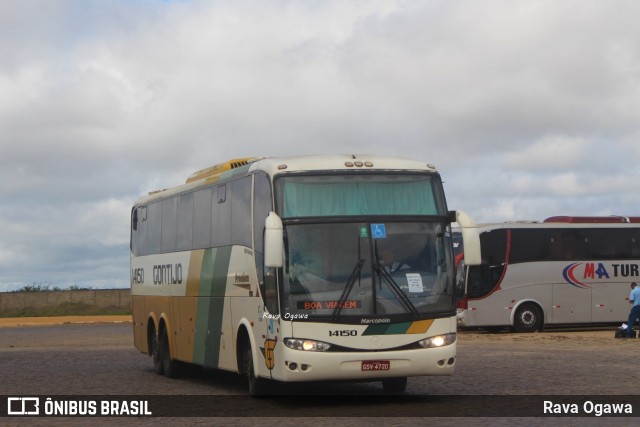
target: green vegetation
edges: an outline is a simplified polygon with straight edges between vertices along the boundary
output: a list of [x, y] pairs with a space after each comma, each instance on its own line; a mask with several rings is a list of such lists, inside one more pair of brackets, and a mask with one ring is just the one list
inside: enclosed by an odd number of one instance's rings
[[12, 310], [6, 310], [0, 311], [0, 317], [4, 318], [21, 317], [39, 317], [62, 316], [76, 316], [99, 315], [127, 315], [131, 314], [131, 310], [127, 308], [111, 306], [109, 307], [99, 307], [92, 305], [81, 303], [63, 303], [59, 305], [44, 307], [30, 307], [22, 309]]
[[93, 290], [93, 288], [89, 286], [80, 286], [76, 284], [71, 285], [67, 288], [61, 288], [50, 284], [45, 282], [35, 282], [26, 285], [12, 292], [47, 292], [51, 291], [74, 290]]

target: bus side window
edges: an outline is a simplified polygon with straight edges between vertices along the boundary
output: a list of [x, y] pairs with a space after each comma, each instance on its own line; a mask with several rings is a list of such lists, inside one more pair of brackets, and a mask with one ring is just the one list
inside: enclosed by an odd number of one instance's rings
[[631, 254], [632, 258], [636, 258], [636, 257], [640, 256], [640, 232], [638, 232], [634, 230], [633, 233], [634, 234], [631, 238]]
[[[252, 247], [251, 230], [251, 176], [229, 182], [231, 201], [231, 244]], [[227, 192], [227, 198], [230, 196]]]
[[132, 228], [130, 238], [130, 248], [132, 253], [136, 256], [138, 256], [138, 240], [139, 236], [138, 229], [138, 209], [134, 207], [132, 210]]
[[211, 188], [205, 188], [196, 191], [194, 194], [194, 202], [193, 227], [192, 231], [193, 249], [207, 248], [211, 247], [212, 211], [212, 192]]
[[483, 264], [479, 266], [469, 266], [467, 293], [469, 298], [480, 298], [485, 296], [491, 292], [497, 285], [504, 270], [504, 264], [498, 265], [491, 265]]

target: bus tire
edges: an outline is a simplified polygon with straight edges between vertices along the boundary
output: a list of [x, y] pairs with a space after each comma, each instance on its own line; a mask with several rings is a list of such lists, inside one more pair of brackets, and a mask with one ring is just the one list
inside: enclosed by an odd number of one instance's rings
[[160, 344], [158, 336], [155, 332], [155, 328], [149, 332], [149, 341], [151, 348], [151, 354], [153, 362], [154, 370], [157, 374], [162, 375], [164, 374], [164, 368], [162, 360], [162, 356], [160, 350]]
[[386, 378], [382, 380], [383, 389], [385, 393], [393, 394], [404, 393], [406, 389], [407, 383], [407, 377], [400, 377], [396, 378]]
[[516, 311], [514, 319], [514, 328], [515, 332], [521, 332], [525, 333], [534, 332], [540, 330], [543, 324], [542, 313], [537, 304], [529, 303], [521, 304]]
[[247, 341], [245, 345], [244, 345], [243, 362], [244, 367], [243, 371], [246, 376], [248, 384], [248, 391], [250, 396], [257, 397], [261, 396], [266, 394], [265, 380], [257, 377], [254, 369], [252, 349], [251, 348], [251, 344]]
[[163, 328], [162, 333], [162, 337], [160, 341], [160, 357], [163, 371], [165, 376], [169, 378], [174, 378], [178, 376], [179, 367], [178, 364], [180, 362], [171, 359], [168, 336], [167, 335], [166, 329]]

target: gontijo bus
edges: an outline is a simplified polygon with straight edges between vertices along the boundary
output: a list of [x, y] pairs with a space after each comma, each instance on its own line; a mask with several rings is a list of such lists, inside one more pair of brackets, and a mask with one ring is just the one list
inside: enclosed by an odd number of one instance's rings
[[[345, 156], [238, 159], [194, 173], [184, 185], [148, 194], [136, 201], [131, 214], [131, 282], [135, 348], [152, 356], [155, 371], [173, 377], [181, 361], [240, 373], [247, 377], [251, 394], [268, 393], [267, 381], [380, 380], [387, 391], [404, 391], [409, 376], [453, 374], [456, 354], [456, 299], [450, 225], [456, 214], [448, 212], [440, 176], [432, 164], [383, 156]], [[465, 214], [457, 213], [458, 222], [465, 223]], [[473, 255], [467, 254], [467, 263], [473, 262]]]
[[[465, 297], [459, 300], [459, 323], [464, 327], [499, 328], [509, 326], [519, 332], [530, 332], [542, 329], [546, 325], [625, 322], [630, 308], [628, 301], [630, 283], [640, 280], [640, 217], [585, 217], [555, 216], [542, 222], [485, 224], [477, 227], [481, 246], [482, 264], [459, 269], [466, 290]], [[463, 238], [465, 257], [467, 245]]]

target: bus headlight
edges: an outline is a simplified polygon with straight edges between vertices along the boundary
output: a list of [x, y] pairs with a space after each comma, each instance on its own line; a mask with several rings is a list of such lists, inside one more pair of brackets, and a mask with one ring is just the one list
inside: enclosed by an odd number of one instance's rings
[[331, 344], [319, 341], [304, 339], [284, 338], [284, 344], [288, 347], [292, 349], [306, 351], [321, 351], [319, 352], [327, 351], [331, 348]]
[[424, 339], [417, 343], [424, 348], [435, 348], [444, 346], [452, 344], [456, 341], [456, 333], [448, 333], [450, 334], [439, 335]]

